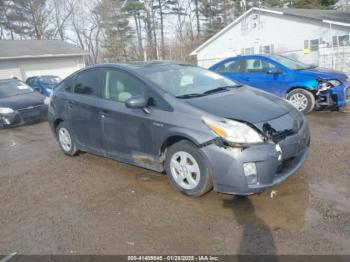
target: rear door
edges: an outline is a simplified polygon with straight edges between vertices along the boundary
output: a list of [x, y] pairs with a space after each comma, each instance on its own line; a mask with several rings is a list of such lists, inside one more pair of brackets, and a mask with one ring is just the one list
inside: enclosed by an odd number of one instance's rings
[[75, 137], [83, 150], [98, 154], [104, 154], [102, 139], [103, 135], [102, 130], [102, 124], [100, 115], [101, 91], [104, 84], [104, 73], [102, 69], [98, 68], [84, 71], [77, 75], [73, 81], [73, 89], [66, 102], [66, 108], [70, 126], [73, 130]]
[[229, 78], [237, 81], [243, 83], [244, 79], [243, 80], [244, 75], [241, 74], [242, 69], [241, 60], [239, 59], [233, 59], [231, 60], [227, 60], [221, 63], [214, 71], [225, 76]]

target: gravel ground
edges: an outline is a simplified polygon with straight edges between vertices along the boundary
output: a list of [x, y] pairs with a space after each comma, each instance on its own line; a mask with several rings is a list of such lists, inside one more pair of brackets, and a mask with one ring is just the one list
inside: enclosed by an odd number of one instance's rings
[[316, 112], [308, 115], [312, 134], [311, 154], [304, 166], [294, 175], [280, 185], [263, 193], [245, 198], [211, 192], [201, 198], [188, 198], [176, 192], [169, 186], [166, 176], [153, 172], [89, 154], [84, 154], [71, 158], [62, 154], [46, 123], [0, 131], [0, 255], [15, 252], [22, 254], [238, 254], [350, 254], [350, 113], [338, 112]]

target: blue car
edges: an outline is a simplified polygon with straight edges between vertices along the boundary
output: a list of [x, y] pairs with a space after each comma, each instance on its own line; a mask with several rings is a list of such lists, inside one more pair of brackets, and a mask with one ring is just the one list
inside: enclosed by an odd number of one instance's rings
[[329, 109], [336, 110], [346, 106], [350, 101], [350, 83], [347, 75], [341, 72], [320, 68], [302, 63], [283, 56], [275, 55], [251, 55], [249, 56], [240, 56], [229, 58], [218, 63], [209, 68], [211, 70], [239, 82], [274, 94], [288, 100], [301, 112], [307, 113], [313, 110]]
[[53, 88], [61, 81], [60, 77], [52, 75], [46, 75], [42, 76], [36, 76], [30, 77], [26, 80], [26, 84], [27, 84], [37, 91], [46, 96], [50, 96], [52, 93]]

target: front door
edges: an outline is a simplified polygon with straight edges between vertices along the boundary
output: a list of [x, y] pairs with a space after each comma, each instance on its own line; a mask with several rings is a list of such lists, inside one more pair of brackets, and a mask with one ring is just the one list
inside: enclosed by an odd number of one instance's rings
[[276, 71], [277, 66], [263, 59], [257, 58], [253, 59], [242, 59], [241, 64], [240, 81], [245, 84], [254, 87], [258, 88], [267, 92], [272, 93], [279, 96], [282, 88], [284, 76], [282, 73], [268, 73], [272, 70]]
[[154, 141], [153, 134], [152, 114], [148, 114], [141, 109], [133, 109], [125, 107], [125, 101], [130, 98], [136, 96], [147, 96], [147, 87], [142, 82], [132, 75], [124, 71], [116, 69], [105, 69], [105, 86], [102, 93], [104, 101], [101, 105], [100, 115], [101, 115], [103, 126], [104, 142], [107, 153], [110, 157], [130, 162], [140, 162], [146, 165], [150, 164], [154, 161], [155, 151], [153, 141]]

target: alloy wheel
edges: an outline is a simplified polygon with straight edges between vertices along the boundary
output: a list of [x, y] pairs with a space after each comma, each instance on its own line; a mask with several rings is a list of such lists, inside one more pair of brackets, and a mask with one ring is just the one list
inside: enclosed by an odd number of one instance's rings
[[72, 142], [71, 137], [68, 130], [66, 128], [62, 127], [63, 128], [60, 128], [58, 133], [59, 139], [60, 144], [65, 152], [69, 152], [71, 150], [72, 146]]
[[170, 162], [170, 166], [171, 174], [177, 184], [184, 189], [189, 190], [196, 188], [198, 186], [200, 179], [200, 169], [198, 163], [192, 155], [188, 153], [183, 151], [179, 151], [174, 154], [171, 158]]

